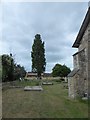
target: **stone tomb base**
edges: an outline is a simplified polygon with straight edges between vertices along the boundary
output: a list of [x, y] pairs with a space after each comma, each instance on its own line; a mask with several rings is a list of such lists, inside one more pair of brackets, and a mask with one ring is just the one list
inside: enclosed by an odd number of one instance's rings
[[42, 91], [44, 89], [40, 86], [26, 86], [24, 89], [24, 91]]
[[53, 83], [51, 82], [43, 82], [42, 85], [53, 85]]

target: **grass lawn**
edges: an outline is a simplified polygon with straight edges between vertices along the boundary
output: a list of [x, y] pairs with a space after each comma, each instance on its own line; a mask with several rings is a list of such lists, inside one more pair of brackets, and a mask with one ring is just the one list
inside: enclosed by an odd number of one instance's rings
[[[44, 85], [42, 86], [44, 90], [42, 91], [24, 91], [23, 88], [10, 88], [2, 91], [2, 112], [3, 118], [87, 118], [88, 116], [88, 102], [77, 100], [70, 100], [68, 97], [68, 89], [64, 88], [63, 85], [65, 83], [60, 83], [54, 82], [54, 85]], [[17, 83], [20, 85], [24, 85], [25, 87], [25, 83], [23, 81], [22, 83]], [[30, 85], [34, 83], [32, 83], [26, 82], [26, 85]]]

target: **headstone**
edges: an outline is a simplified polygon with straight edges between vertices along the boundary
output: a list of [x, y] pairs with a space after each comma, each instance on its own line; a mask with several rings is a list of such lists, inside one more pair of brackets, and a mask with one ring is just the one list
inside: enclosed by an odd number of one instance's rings
[[23, 81], [21, 77], [19, 80], [22, 81]]
[[42, 91], [44, 89], [40, 86], [26, 86], [24, 89], [24, 91]]
[[66, 76], [65, 78], [65, 82], [67, 83], [68, 82], [68, 78]]
[[42, 85], [53, 85], [53, 83], [51, 82], [43, 82]]
[[89, 98], [87, 97], [83, 97], [82, 100], [87, 100]]

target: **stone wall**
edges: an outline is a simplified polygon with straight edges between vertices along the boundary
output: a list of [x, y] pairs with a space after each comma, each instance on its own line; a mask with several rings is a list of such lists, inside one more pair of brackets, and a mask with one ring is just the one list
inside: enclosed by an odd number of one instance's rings
[[71, 77], [69, 77], [68, 80], [68, 89], [69, 97], [71, 98], [75, 98], [74, 85], [74, 79]]
[[79, 72], [74, 75], [73, 78], [75, 82], [74, 81], [75, 87], [74, 86], [75, 91], [74, 89], [76, 95], [74, 96], [78, 95], [79, 96], [83, 96], [84, 94], [85, 93], [86, 93], [88, 89], [87, 88], [87, 64], [86, 60], [87, 62], [86, 58], [87, 54], [86, 53], [86, 48], [82, 49], [84, 50], [78, 52], [78, 53], [74, 55], [74, 67], [75, 65], [74, 69], [77, 68], [78, 69], [79, 67]]
[[89, 25], [88, 25], [86, 30], [84, 34], [80, 43], [80, 45], [78, 49], [78, 51], [80, 51], [84, 48], [87, 48], [88, 40], [88, 33], [90, 26], [90, 22]]
[[79, 68], [79, 63], [78, 58], [78, 54], [74, 55], [73, 56], [73, 60], [74, 68]]
[[90, 25], [89, 23], [88, 32], [88, 91], [90, 97]]
[[82, 97], [84, 93], [88, 93], [88, 80], [90, 77], [88, 76], [90, 72], [89, 71], [90, 60], [89, 62], [90, 58], [90, 51], [89, 53], [90, 49], [88, 48], [90, 48], [89, 44], [90, 44], [89, 40], [90, 40], [89, 36], [90, 30], [89, 32], [90, 26], [90, 22], [85, 32], [81, 41], [81, 43], [78, 49], [79, 51], [82, 50], [82, 51], [79, 55], [79, 61], [80, 75], [79, 74], [80, 80], [79, 78], [80, 86], [79, 84], [80, 88], [80, 94]]
[[80, 45], [78, 49], [78, 52], [73, 56], [74, 62], [74, 68], [79, 68], [79, 72], [75, 74], [72, 78], [69, 78], [69, 88], [70, 86], [69, 91], [69, 96], [74, 97], [78, 96], [83, 97], [85, 93], [88, 93], [88, 91], [90, 96], [90, 90], [87, 89], [90, 88], [90, 22], [84, 34], [80, 43]]
[[80, 94], [82, 97], [84, 93], [88, 93], [88, 59], [89, 61], [88, 56], [89, 58], [88, 51], [89, 50], [88, 47], [89, 49], [88, 44], [88, 39], [89, 41], [88, 34], [90, 33], [88, 33], [90, 26], [90, 24], [89, 24], [85, 32], [81, 41], [81, 43], [78, 49], [79, 51], [82, 50], [82, 52], [80, 52], [79, 57], [79, 61], [80, 75], [79, 74], [80, 80], [79, 78], [80, 86], [79, 84], [80, 88]]
[[69, 89], [68, 88], [69, 92], [68, 90], [69, 94], [69, 97], [73, 98], [77, 98], [75, 97], [79, 95], [78, 93], [79, 93], [78, 83], [79, 79], [79, 74], [75, 74], [73, 77], [69, 77], [68, 79], [68, 83]]

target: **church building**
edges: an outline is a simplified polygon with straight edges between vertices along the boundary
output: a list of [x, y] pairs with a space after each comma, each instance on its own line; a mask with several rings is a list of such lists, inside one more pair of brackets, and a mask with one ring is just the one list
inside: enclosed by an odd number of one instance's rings
[[68, 81], [69, 93], [69, 97], [73, 98], [80, 97], [84, 97], [88, 96], [86, 97], [90, 96], [90, 89], [89, 91], [90, 85], [90, 3], [89, 1], [88, 8], [88, 9], [85, 17], [80, 29], [75, 41], [72, 47], [74, 48], [78, 48], [78, 50], [73, 56], [74, 68], [72, 72], [68, 75]]

